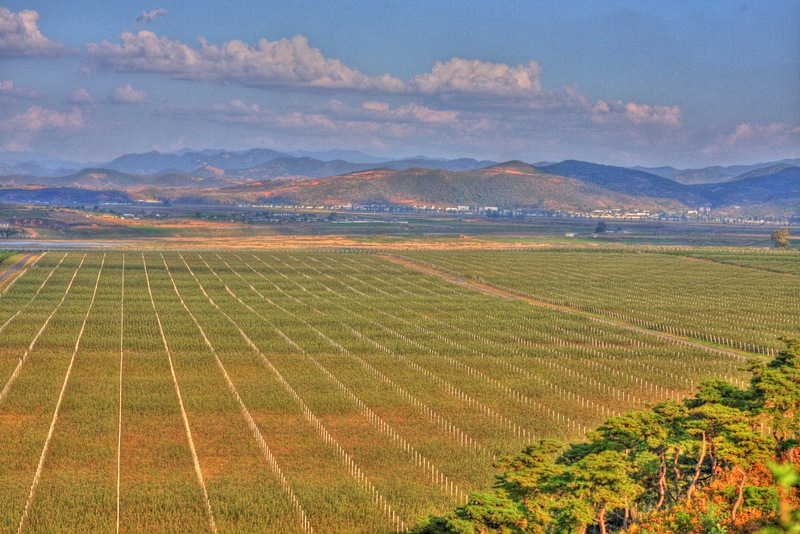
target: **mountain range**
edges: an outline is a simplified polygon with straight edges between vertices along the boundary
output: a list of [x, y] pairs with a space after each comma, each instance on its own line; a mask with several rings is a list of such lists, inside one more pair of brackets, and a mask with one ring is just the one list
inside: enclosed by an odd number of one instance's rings
[[729, 210], [751, 207], [762, 213], [796, 214], [800, 209], [800, 159], [751, 165], [682, 171], [672, 168], [626, 168], [572, 160], [532, 165], [517, 161], [501, 163], [464, 158], [449, 160], [420, 157], [410, 159], [351, 162], [337, 156], [372, 157], [356, 152], [313, 153], [322, 159], [299, 152], [287, 153], [266, 149], [240, 151], [186, 149], [171, 153], [126, 154], [107, 163], [62, 174], [54, 172], [50, 167], [70, 163], [63, 160], [33, 162], [16, 155], [0, 168], [26, 170], [0, 176], [0, 185], [17, 188], [15, 199], [32, 185], [52, 188], [81, 188], [124, 191], [133, 198], [163, 197], [176, 201], [205, 198], [233, 202], [261, 202], [324, 205], [349, 204], [394, 204], [477, 205], [518, 208], [586, 210], [616, 207], [675, 212], [706, 207]]

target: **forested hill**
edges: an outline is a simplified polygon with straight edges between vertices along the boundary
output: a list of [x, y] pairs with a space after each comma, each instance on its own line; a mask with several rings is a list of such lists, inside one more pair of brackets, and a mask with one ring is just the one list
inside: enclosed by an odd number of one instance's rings
[[787, 347], [771, 363], [753, 362], [750, 388], [741, 389], [721, 380], [705, 382], [694, 396], [681, 402], [665, 401], [645, 411], [634, 411], [608, 419], [582, 442], [567, 446], [550, 439], [533, 443], [515, 456], [503, 458], [496, 465], [504, 470], [493, 489], [471, 495], [469, 503], [442, 517], [433, 517], [415, 531], [419, 534], [468, 533], [593, 533], [622, 532], [648, 534], [669, 533], [700, 534], [748, 533], [771, 534], [800, 532], [800, 441], [800, 340], [787, 340]]

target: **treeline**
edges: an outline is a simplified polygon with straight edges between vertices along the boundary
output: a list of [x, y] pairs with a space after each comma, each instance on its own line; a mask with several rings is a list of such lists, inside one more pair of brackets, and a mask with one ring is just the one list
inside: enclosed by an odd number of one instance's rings
[[469, 503], [441, 517], [432, 517], [414, 531], [420, 534], [557, 533], [599, 533], [622, 532], [642, 534], [669, 533], [699, 534], [752, 533], [800, 533], [800, 448], [800, 340], [784, 339], [787, 347], [768, 363], [757, 361], [748, 366], [752, 374], [750, 386], [743, 390], [721, 380], [706, 381], [693, 396], [680, 402], [670, 401], [608, 419], [582, 442], [566, 445], [553, 440], [540, 440], [515, 455], [501, 459], [496, 466], [504, 470], [493, 489], [471, 495]]

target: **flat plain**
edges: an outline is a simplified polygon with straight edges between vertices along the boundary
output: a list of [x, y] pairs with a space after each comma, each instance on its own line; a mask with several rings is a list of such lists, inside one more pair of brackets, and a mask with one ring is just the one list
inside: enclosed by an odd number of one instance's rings
[[[800, 329], [797, 273], [787, 255], [731, 253], [724, 256], [605, 250], [423, 252], [403, 253], [404, 258], [453, 276], [450, 281], [403, 265], [379, 254], [306, 251], [47, 251], [0, 289], [0, 532], [177, 532], [403, 532], [427, 514], [444, 512], [465, 501], [469, 492], [492, 485], [495, 459], [539, 438], [577, 439], [608, 416], [669, 398], [682, 399], [704, 379], [723, 378], [743, 386], [747, 357], [761, 357], [780, 345], [777, 338]], [[478, 282], [508, 291], [510, 298], [483, 293], [457, 280]]]

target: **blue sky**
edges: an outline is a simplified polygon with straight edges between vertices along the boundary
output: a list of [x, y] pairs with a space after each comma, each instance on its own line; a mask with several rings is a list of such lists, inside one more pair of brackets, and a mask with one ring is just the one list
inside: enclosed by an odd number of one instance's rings
[[800, 1], [511, 1], [239, 1], [79, 2], [11, 0], [0, 7], [0, 150], [35, 151], [72, 159], [102, 161], [124, 153], [193, 148], [357, 149], [374, 155], [400, 157], [416, 155], [557, 161], [570, 158], [613, 164], [695, 166], [742, 163], [800, 157]]

